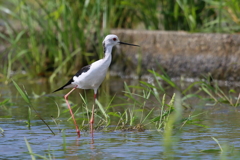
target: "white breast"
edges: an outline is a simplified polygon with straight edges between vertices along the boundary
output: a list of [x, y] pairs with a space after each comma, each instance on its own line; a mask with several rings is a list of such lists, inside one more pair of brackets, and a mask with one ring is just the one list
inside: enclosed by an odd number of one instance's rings
[[74, 82], [71, 83], [79, 86], [76, 88], [87, 89], [96, 89], [100, 86], [104, 79], [106, 75], [106, 73], [110, 64], [111, 60], [107, 59], [104, 58], [104, 59], [99, 60], [91, 64], [91, 65], [90, 69], [86, 72], [83, 73], [79, 76], [78, 77], [76, 76], [73, 77]]

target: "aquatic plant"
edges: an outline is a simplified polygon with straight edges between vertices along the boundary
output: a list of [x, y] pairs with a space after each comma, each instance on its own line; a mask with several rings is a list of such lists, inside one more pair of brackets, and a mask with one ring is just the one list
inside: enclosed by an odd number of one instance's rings
[[32, 150], [32, 148], [30, 144], [27, 139], [28, 138], [24, 138], [28, 151], [28, 154], [30, 154], [32, 160], [36, 160], [36, 157], [46, 160], [50, 160], [55, 159], [53, 155], [52, 155], [50, 151], [47, 152], [50, 152], [46, 155], [48, 156], [44, 156], [37, 154], [35, 154]]
[[0, 126], [0, 133], [3, 137], [4, 133], [4, 128], [3, 130]]
[[27, 92], [20, 88], [18, 84], [13, 80], [12, 81], [13, 83], [18, 92], [24, 100], [28, 105], [29, 110], [28, 111], [29, 114], [27, 123], [28, 125], [29, 130], [31, 126], [31, 116], [32, 110], [35, 112], [39, 119], [43, 120], [42, 121], [48, 128], [52, 133], [54, 136], [55, 134], [49, 126], [42, 118], [39, 114], [35, 109], [32, 104], [30, 99], [27, 93]]
[[8, 98], [4, 99], [4, 100], [0, 102], [0, 106], [1, 112], [6, 112], [7, 114], [8, 115], [0, 116], [0, 118], [11, 118], [12, 117], [11, 114], [11, 108], [10, 110], [11, 107], [14, 103], [13, 104], [9, 98]]
[[203, 83], [201, 86], [201, 90], [206, 93], [209, 96], [208, 100], [215, 102], [211, 105], [222, 104], [228, 104], [229, 106], [238, 107], [240, 106], [240, 94], [237, 95], [237, 93], [234, 89], [230, 89], [228, 92], [228, 94], [221, 89], [216, 82], [214, 85], [209, 84], [207, 83]]

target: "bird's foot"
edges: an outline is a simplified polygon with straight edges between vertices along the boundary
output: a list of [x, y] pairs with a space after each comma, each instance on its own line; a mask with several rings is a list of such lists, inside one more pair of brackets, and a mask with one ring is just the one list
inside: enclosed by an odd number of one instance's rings
[[78, 128], [77, 131], [78, 138], [80, 138], [80, 130]]

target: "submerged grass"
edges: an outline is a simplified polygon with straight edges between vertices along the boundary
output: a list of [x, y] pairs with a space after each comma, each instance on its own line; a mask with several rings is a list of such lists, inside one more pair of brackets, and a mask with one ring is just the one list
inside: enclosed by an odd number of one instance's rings
[[25, 142], [27, 146], [30, 156], [31, 154], [31, 159], [33, 160], [37, 160], [36, 159], [33, 154], [32, 149], [29, 143], [25, 137]]
[[30, 154], [32, 160], [36, 160], [36, 157], [39, 158], [46, 160], [50, 160], [55, 159], [51, 153], [51, 151], [47, 151], [49, 152], [47, 156], [43, 156], [38, 154], [36, 154], [33, 152], [30, 144], [26, 138], [24, 138], [25, 140], [26, 145], [28, 149], [28, 154]]

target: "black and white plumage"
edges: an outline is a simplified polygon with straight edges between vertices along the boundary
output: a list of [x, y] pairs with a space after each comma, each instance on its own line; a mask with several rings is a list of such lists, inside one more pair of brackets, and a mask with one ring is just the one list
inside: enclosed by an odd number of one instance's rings
[[85, 66], [78, 71], [75, 75], [75, 76], [70, 79], [65, 85], [58, 89], [53, 92], [55, 92], [68, 88], [74, 88], [73, 81], [74, 83], [74, 77], [78, 77], [81, 76], [82, 73], [87, 72], [90, 68], [91, 65], [86, 65], [88, 66]]
[[[103, 81], [106, 75], [108, 69], [110, 65], [112, 58], [112, 49], [114, 45], [120, 44], [136, 46], [139, 46], [137, 45], [121, 42], [117, 36], [112, 34], [106, 36], [103, 42], [104, 52], [105, 55], [103, 59], [101, 59], [95, 62], [90, 65], [84, 67], [75, 74], [65, 85], [58, 89], [54, 91], [54, 92], [68, 88], [74, 88], [64, 96], [65, 99], [73, 119], [75, 124], [78, 135], [80, 138], [80, 133], [70, 106], [67, 99], [69, 94], [74, 90], [77, 88], [82, 89], [93, 89], [94, 91], [94, 99], [96, 100], [97, 95], [97, 91], [99, 87]], [[93, 130], [92, 126], [94, 119], [94, 106], [93, 104], [92, 112], [91, 121], [90, 119], [91, 130], [92, 136], [93, 134]]]

